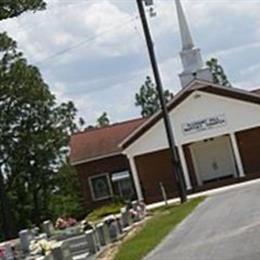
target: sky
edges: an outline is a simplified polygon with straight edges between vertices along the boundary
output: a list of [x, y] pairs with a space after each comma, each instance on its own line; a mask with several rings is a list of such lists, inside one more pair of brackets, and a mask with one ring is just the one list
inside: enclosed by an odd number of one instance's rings
[[[140, 108], [135, 107], [135, 94], [143, 83], [147, 75], [152, 74], [142, 29], [137, 11], [135, 0], [47, 0], [47, 10], [34, 13], [26, 13], [17, 18], [5, 20], [0, 23], [0, 31], [7, 31], [17, 42], [19, 48], [30, 63], [39, 67], [44, 79], [60, 102], [72, 100], [78, 110], [78, 115], [84, 118], [87, 124], [95, 124], [96, 119], [106, 110], [112, 122], [119, 122], [140, 116]], [[234, 86], [239, 88], [251, 90], [260, 87], [260, 0], [182, 0], [195, 43], [201, 50], [205, 61], [213, 57], [217, 58]], [[164, 87], [176, 94], [181, 88], [178, 75], [182, 70], [179, 54], [181, 47], [177, 18], [174, 0], [154, 0], [155, 17], [150, 17], [147, 11], [157, 57]]]

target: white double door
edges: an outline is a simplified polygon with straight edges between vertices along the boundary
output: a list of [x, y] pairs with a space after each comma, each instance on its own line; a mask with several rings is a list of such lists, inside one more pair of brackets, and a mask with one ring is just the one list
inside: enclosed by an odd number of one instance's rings
[[204, 182], [222, 178], [228, 176], [236, 176], [236, 169], [234, 157], [232, 148], [230, 140], [228, 136], [225, 136], [197, 143], [196, 143], [191, 146], [191, 151], [193, 159], [193, 162], [197, 177], [199, 185], [202, 185]]

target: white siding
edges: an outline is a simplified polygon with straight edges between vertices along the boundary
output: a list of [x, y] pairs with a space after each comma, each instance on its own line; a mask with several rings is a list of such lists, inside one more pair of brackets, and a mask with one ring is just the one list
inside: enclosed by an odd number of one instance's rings
[[[260, 126], [260, 105], [216, 95], [199, 91], [195, 91], [175, 109], [171, 111], [170, 116], [174, 131], [176, 142], [178, 146], [192, 142], [198, 141], [209, 138], [235, 132], [242, 130]], [[131, 157], [142, 154], [164, 149], [168, 147], [166, 136], [162, 119], [156, 123], [156, 124], [140, 137], [125, 150], [126, 154]], [[218, 116], [219, 115], [224, 115], [226, 119], [227, 123], [225, 126], [221, 126], [217, 128], [191, 134], [185, 135], [182, 130], [182, 124], [204, 119], [206, 118]]]

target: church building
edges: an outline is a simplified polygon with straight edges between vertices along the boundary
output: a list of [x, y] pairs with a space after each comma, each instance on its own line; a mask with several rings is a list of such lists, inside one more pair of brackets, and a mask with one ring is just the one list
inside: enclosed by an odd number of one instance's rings
[[[180, 0], [176, 0], [178, 18], [182, 43], [182, 50], [180, 55], [184, 71], [179, 75], [182, 88], [168, 105], [169, 115], [184, 177], [186, 189], [190, 193], [209, 189], [260, 177], [260, 91], [251, 92], [237, 88], [218, 85], [213, 83], [213, 76], [209, 68], [204, 64], [200, 49], [195, 47]], [[130, 194], [148, 203], [162, 201], [162, 186], [169, 198], [179, 197], [175, 175], [175, 171], [170, 159], [170, 152], [161, 111], [146, 120], [139, 119], [114, 125], [103, 129], [95, 129], [72, 136], [71, 143], [71, 162], [78, 170], [87, 206], [92, 207], [113, 198], [113, 194], [124, 196]]]
[[[182, 42], [181, 60], [183, 65], [183, 72], [179, 75], [182, 89], [169, 104], [168, 109], [178, 152], [185, 179], [186, 189], [190, 192], [194, 192], [245, 180], [260, 177], [260, 96], [255, 93], [231, 87], [225, 87], [213, 83], [213, 76], [208, 68], [204, 65], [200, 49], [195, 47], [180, 0], [176, 0], [177, 11]], [[120, 144], [130, 163], [138, 198], [150, 203], [162, 200], [160, 185], [165, 188], [168, 197], [177, 197], [178, 193], [174, 171], [172, 167], [167, 139], [161, 111], [160, 111], [145, 122], [132, 133]]]

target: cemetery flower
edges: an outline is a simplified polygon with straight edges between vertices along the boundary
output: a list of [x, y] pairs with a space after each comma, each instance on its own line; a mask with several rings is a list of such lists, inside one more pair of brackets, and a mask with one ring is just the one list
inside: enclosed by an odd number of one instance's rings
[[30, 251], [32, 255], [45, 255], [52, 250], [55, 246], [56, 242], [54, 241], [48, 241], [44, 239], [38, 241], [37, 240], [31, 241], [30, 247]]
[[56, 220], [55, 227], [57, 229], [65, 229], [69, 227], [75, 226], [77, 224], [77, 220], [73, 218], [69, 217], [60, 217]]

